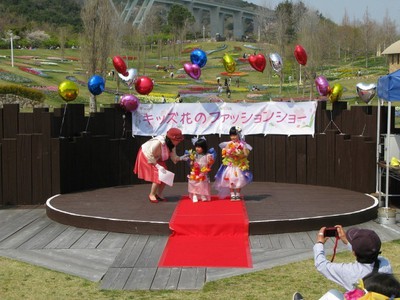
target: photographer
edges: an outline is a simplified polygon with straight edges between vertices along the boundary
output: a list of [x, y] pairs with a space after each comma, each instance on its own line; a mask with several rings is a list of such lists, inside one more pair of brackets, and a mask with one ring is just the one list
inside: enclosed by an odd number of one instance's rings
[[319, 231], [316, 238], [316, 243], [313, 248], [314, 254], [314, 263], [318, 271], [328, 279], [335, 282], [343, 287], [347, 290], [353, 290], [354, 284], [371, 272], [387, 273], [392, 274], [392, 268], [389, 262], [386, 258], [379, 256], [381, 248], [381, 241], [378, 235], [374, 231], [367, 229], [351, 228], [346, 232], [339, 224], [333, 228], [334, 234], [345, 244], [351, 249], [356, 258], [356, 262], [348, 263], [334, 263], [328, 260], [325, 255], [324, 244], [328, 240], [326, 227], [322, 227]]

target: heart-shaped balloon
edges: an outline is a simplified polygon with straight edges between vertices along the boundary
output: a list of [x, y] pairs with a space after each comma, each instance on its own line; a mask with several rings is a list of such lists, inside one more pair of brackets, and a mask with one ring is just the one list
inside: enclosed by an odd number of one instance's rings
[[271, 66], [275, 72], [280, 73], [282, 69], [283, 65], [283, 62], [281, 56], [277, 53], [270, 53], [269, 55], [269, 59]]
[[147, 95], [152, 91], [153, 87], [153, 80], [146, 76], [141, 76], [139, 77], [138, 77], [135, 83], [135, 88], [138, 93], [143, 95]]
[[113, 59], [113, 63], [114, 67], [118, 73], [125, 75], [123, 76], [127, 76], [130, 74], [127, 71], [127, 67], [124, 60], [119, 56], [114, 56]]
[[266, 66], [266, 60], [264, 55], [263, 54], [260, 54], [256, 55], [250, 55], [248, 59], [249, 62], [252, 67], [256, 70], [260, 72], [263, 72]]
[[125, 94], [127, 95], [123, 95], [120, 99], [120, 106], [126, 110], [131, 112], [136, 110], [138, 107], [140, 102], [138, 98], [135, 96], [131, 94]]
[[357, 93], [360, 98], [366, 103], [368, 104], [371, 99], [376, 95], [376, 85], [372, 83], [370, 84], [362, 83], [358, 83], [356, 86]]
[[118, 76], [123, 80], [126, 82], [130, 81], [135, 80], [138, 74], [138, 73], [137, 69], [131, 68], [127, 70], [128, 75], [127, 76], [123, 76], [125, 75], [119, 73]]
[[307, 61], [307, 54], [304, 48], [300, 45], [297, 45], [295, 46], [294, 55], [298, 63], [302, 65], [306, 65]]
[[225, 54], [223, 57], [223, 63], [225, 70], [229, 73], [233, 73], [235, 71], [236, 67], [236, 63], [232, 56], [228, 54]]
[[317, 76], [315, 80], [316, 88], [318, 92], [321, 96], [327, 96], [330, 90], [329, 84], [327, 80], [324, 76]]
[[331, 103], [338, 101], [341, 97], [343, 92], [343, 86], [341, 84], [337, 83], [335, 84], [334, 84], [331, 90], [329, 97]]
[[104, 91], [105, 87], [105, 82], [104, 78], [98, 75], [94, 75], [89, 79], [88, 84], [88, 89], [92, 94], [96, 96], [101, 94]]
[[61, 82], [58, 87], [58, 92], [61, 97], [64, 101], [68, 102], [72, 101], [76, 99], [79, 93], [79, 89], [75, 82], [68, 80]]
[[201, 74], [201, 68], [196, 64], [189, 63], [185, 63], [184, 65], [184, 69], [187, 74], [192, 78], [196, 80], [200, 78]]
[[201, 68], [205, 66], [207, 62], [207, 56], [205, 52], [203, 50], [199, 49], [195, 49], [191, 52], [190, 57], [190, 59], [192, 63], [197, 65]]

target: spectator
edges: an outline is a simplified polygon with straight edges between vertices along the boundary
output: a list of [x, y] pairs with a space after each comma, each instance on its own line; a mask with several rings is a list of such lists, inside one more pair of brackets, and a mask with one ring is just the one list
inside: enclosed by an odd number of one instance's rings
[[[349, 291], [344, 294], [336, 290], [331, 290], [324, 294], [319, 300], [356, 300], [388, 300], [390, 299], [399, 300], [400, 294], [400, 282], [396, 279], [394, 275], [384, 273], [372, 272], [364, 277], [363, 279], [360, 279], [354, 290]], [[292, 300], [304, 300], [303, 296], [297, 291], [293, 296]]]
[[218, 89], [218, 95], [222, 95], [221, 94], [223, 90], [223, 86], [222, 88], [221, 84], [219, 84]]
[[352, 290], [355, 284], [360, 279], [372, 272], [392, 273], [392, 268], [389, 262], [386, 258], [379, 256], [381, 248], [381, 241], [378, 235], [374, 231], [367, 229], [351, 228], [346, 232], [340, 225], [336, 226], [338, 238], [345, 244], [351, 248], [356, 258], [356, 262], [350, 263], [334, 263], [326, 259], [324, 245], [329, 238], [325, 236], [325, 226], [319, 230], [316, 243], [313, 248], [315, 266], [320, 273], [330, 280], [342, 286], [347, 290]]
[[230, 86], [227, 86], [226, 91], [227, 97], [230, 98], [231, 96], [231, 91], [229, 87]]

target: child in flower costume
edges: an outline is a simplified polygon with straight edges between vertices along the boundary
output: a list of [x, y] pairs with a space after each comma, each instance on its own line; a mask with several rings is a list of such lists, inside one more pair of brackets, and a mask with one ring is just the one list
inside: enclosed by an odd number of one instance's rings
[[189, 155], [189, 161], [191, 170], [188, 176], [188, 190], [190, 199], [194, 202], [203, 201], [211, 201], [211, 193], [210, 180], [208, 175], [215, 160], [215, 151], [213, 148], [209, 149], [205, 137], [191, 139], [196, 149], [187, 151]]
[[219, 145], [222, 150], [222, 163], [215, 177], [215, 181], [214, 186], [219, 192], [220, 197], [225, 197], [230, 193], [230, 197], [232, 201], [241, 200], [242, 198], [240, 193], [242, 187], [252, 182], [253, 176], [249, 169], [249, 162], [247, 158], [252, 147], [245, 142], [241, 134], [241, 128], [235, 126], [231, 128], [229, 133], [231, 141], [222, 143]]

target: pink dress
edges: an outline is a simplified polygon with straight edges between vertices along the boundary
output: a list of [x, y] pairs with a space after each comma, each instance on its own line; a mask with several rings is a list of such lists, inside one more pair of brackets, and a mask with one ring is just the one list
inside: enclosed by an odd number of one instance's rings
[[171, 159], [175, 162], [177, 158], [175, 148], [170, 152], [165, 142], [165, 136], [158, 136], [151, 139], [142, 145], [138, 152], [134, 168], [134, 173], [138, 175], [138, 178], [143, 179], [146, 181], [161, 184], [161, 182], [158, 177], [158, 170], [155, 166], [156, 163], [162, 166], [167, 169], [165, 161], [171, 156]]
[[193, 201], [193, 195], [204, 196], [209, 200], [211, 199], [211, 190], [210, 181], [208, 173], [211, 169], [211, 167], [214, 162], [214, 158], [213, 154], [208, 153], [204, 155], [202, 154], [192, 154], [193, 158], [191, 166], [191, 171], [188, 177], [188, 188], [189, 196]]

